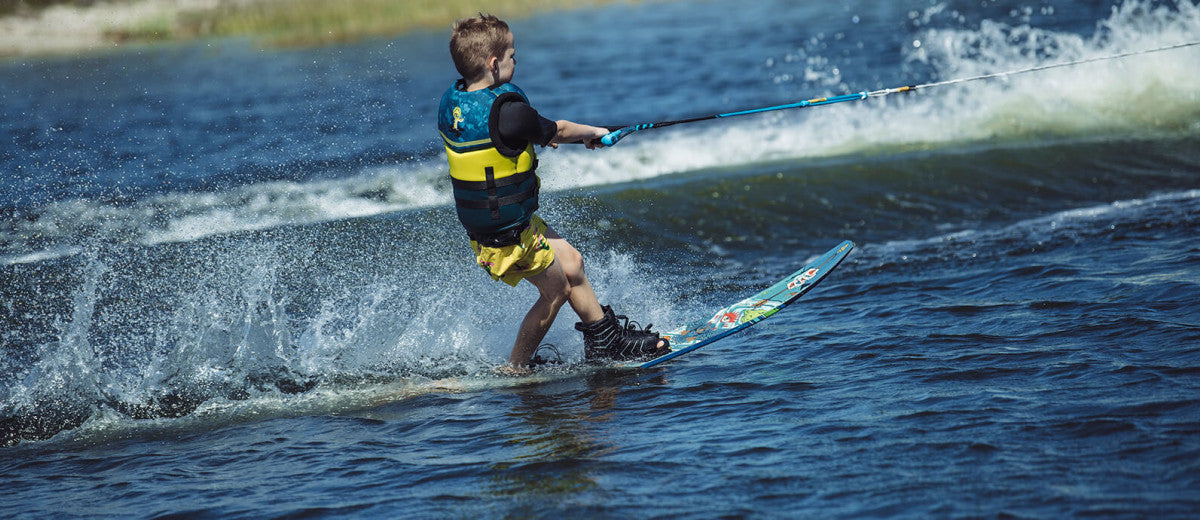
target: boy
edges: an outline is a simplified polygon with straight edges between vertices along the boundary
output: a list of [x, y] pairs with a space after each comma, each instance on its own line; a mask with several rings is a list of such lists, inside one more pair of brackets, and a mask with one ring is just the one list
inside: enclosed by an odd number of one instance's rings
[[585, 274], [581, 254], [537, 216], [539, 180], [536, 175], [537, 160], [533, 145], [557, 147], [559, 143], [583, 142], [589, 150], [602, 146], [597, 142], [608, 130], [563, 120], [555, 122], [538, 115], [522, 91], [511, 83], [515, 67], [514, 37], [507, 24], [494, 16], [482, 14], [455, 22], [450, 42], [451, 55], [462, 78], [446, 91], [439, 107], [439, 129], [446, 147], [458, 217], [466, 230], [479, 264], [494, 278], [515, 287], [524, 278], [539, 290], [539, 298], [522, 321], [504, 373], [528, 374], [531, 359], [564, 303], [569, 303], [581, 320], [575, 327], [584, 334], [586, 360], [651, 358], [668, 352], [668, 344], [648, 327], [641, 331], [606, 306], [601, 306]]

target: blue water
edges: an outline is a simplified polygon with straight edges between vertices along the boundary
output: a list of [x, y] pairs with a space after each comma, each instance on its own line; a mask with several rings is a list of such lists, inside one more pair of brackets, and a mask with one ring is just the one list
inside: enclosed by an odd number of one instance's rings
[[[0, 448], [0, 517], [189, 517], [836, 517], [1195, 518], [1200, 512], [1200, 70], [1200, 46], [860, 101], [646, 131], [599, 152], [568, 146], [542, 152], [543, 216], [583, 252], [600, 299], [641, 322], [668, 329], [759, 290], [846, 238], [860, 245], [841, 266], [800, 302], [752, 329], [649, 371], [616, 371], [574, 366], [519, 384], [489, 374], [507, 355], [517, 322], [537, 292], [493, 283], [474, 265], [453, 210], [434, 119], [438, 97], [453, 78], [443, 30], [314, 49], [262, 49], [242, 39], [126, 49], [86, 56], [0, 62]], [[1200, 7], [1193, 2], [761, 2], [674, 1], [595, 7], [512, 20], [519, 57], [516, 80], [545, 115], [607, 125], [673, 119], [1107, 56], [1200, 40]], [[547, 336], [571, 362], [583, 357], [569, 308]]]

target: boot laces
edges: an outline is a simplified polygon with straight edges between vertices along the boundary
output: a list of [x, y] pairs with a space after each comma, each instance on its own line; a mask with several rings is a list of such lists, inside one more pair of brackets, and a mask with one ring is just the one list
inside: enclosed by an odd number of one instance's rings
[[625, 323], [621, 327], [626, 330], [630, 331], [652, 333], [653, 324], [649, 324], [643, 329], [641, 327], [639, 322], [630, 320], [626, 315], [614, 315], [614, 319], [621, 320]]

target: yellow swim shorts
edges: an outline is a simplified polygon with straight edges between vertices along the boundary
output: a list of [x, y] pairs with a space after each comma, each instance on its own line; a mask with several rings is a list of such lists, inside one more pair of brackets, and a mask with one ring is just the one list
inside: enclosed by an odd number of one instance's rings
[[475, 250], [478, 264], [487, 271], [494, 280], [502, 281], [514, 287], [523, 279], [542, 273], [552, 264], [555, 258], [554, 253], [546, 236], [547, 225], [539, 216], [533, 215], [528, 226], [520, 235], [520, 242], [514, 245], [499, 247], [486, 247], [471, 239], [471, 246]]

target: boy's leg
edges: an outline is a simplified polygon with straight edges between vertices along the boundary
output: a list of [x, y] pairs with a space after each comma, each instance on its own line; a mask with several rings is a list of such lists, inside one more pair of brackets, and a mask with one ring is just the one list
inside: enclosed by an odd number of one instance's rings
[[[581, 254], [548, 226], [545, 235], [555, 254], [555, 260], [544, 272], [526, 279], [539, 290], [539, 298], [522, 321], [509, 361], [513, 368], [522, 367], [528, 364], [540, 343], [552, 325], [563, 304], [569, 302], [583, 323], [594, 323], [604, 318], [605, 314], [585, 274]], [[658, 346], [662, 348], [666, 344], [659, 340]]]
[[522, 321], [509, 361], [514, 368], [528, 364], [540, 343], [552, 325], [563, 304], [569, 302], [584, 323], [590, 323], [603, 319], [604, 313], [583, 270], [583, 262], [581, 254], [548, 226], [545, 235], [555, 254], [555, 260], [544, 272], [526, 279], [538, 289], [539, 297]]
[[603, 318], [604, 313], [584, 270], [582, 255], [571, 245], [551, 228], [547, 226], [545, 235], [555, 254], [555, 262], [561, 269], [569, 285], [569, 302], [572, 308], [583, 323], [592, 323]]
[[[605, 318], [605, 313], [585, 273], [582, 256], [577, 250], [548, 226], [545, 235], [555, 253], [555, 264], [559, 265], [570, 285], [569, 302], [583, 324], [591, 324], [596, 323]], [[667, 346], [665, 341], [659, 340], [656, 348], [663, 348]]]
[[539, 290], [539, 298], [528, 312], [520, 326], [516, 340], [508, 362], [514, 367], [520, 367], [528, 364], [540, 343], [550, 328], [563, 304], [567, 302], [571, 288], [560, 266], [560, 262], [557, 258], [544, 272], [526, 279]]

